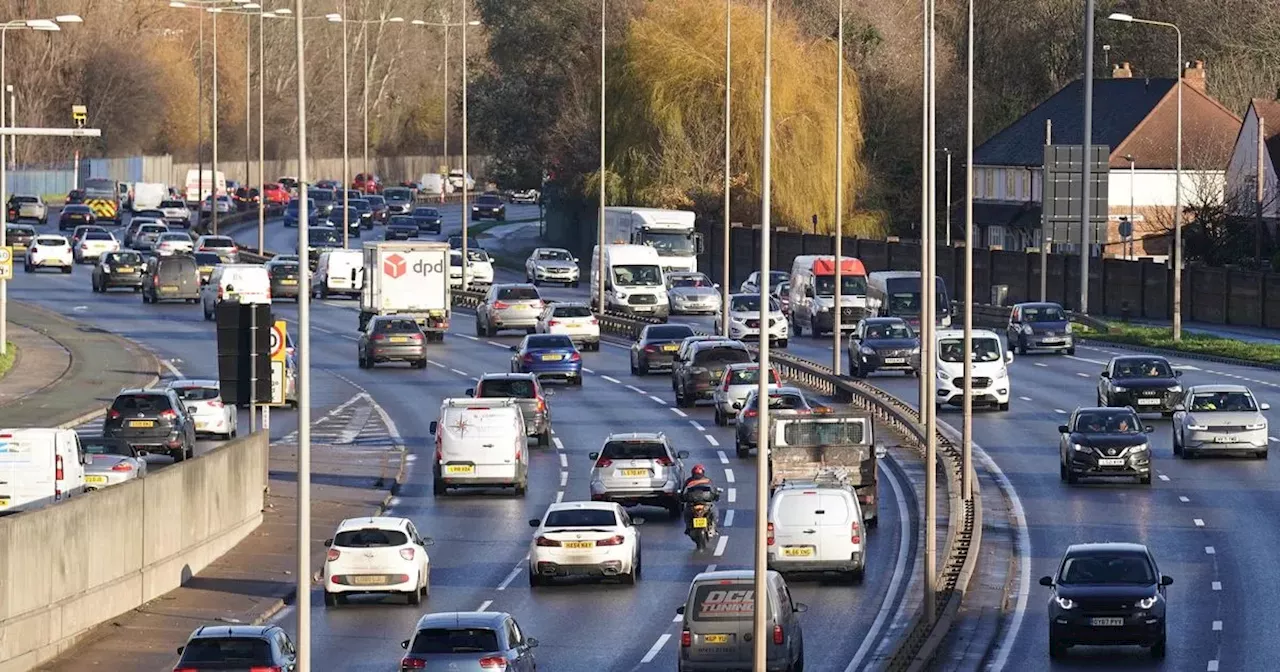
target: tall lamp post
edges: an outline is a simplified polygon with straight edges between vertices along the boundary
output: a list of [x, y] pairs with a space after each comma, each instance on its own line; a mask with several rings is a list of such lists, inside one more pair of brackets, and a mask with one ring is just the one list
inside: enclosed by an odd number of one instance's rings
[[[311, 554], [310, 527], [311, 523], [310, 474], [311, 413], [310, 398], [310, 301], [301, 301], [298, 305], [298, 421], [297, 486], [297, 545], [296, 589], [297, 639], [301, 644], [298, 652], [296, 672], [311, 672], [310, 624]], [[303, 26], [304, 0], [295, 0], [295, 26], [297, 81], [299, 213], [298, 240], [299, 267], [305, 271], [309, 266], [307, 183], [306, 108], [306, 89]], [[299, 273], [299, 296], [310, 296], [310, 273]]]
[[596, 299], [599, 313], [603, 314], [606, 310], [605, 296], [606, 270], [604, 260], [605, 242], [606, 172], [606, 57], [606, 20], [607, 0], [601, 0], [600, 9], [600, 74], [599, 167], [598, 178], [599, 200], [598, 208], [597, 257], [595, 261], [598, 271], [597, 276]]
[[[761, 324], [767, 324], [769, 303], [771, 223], [772, 61], [773, 0], [765, 0], [762, 160], [761, 173], [761, 246], [759, 291]], [[765, 513], [768, 507], [769, 482], [767, 469], [757, 469], [755, 516], [753, 635], [753, 658], [755, 670], [762, 671], [766, 669], [768, 638], [766, 612], [768, 590], [767, 581], [767, 523]], [[758, 362], [760, 371], [757, 395], [760, 400], [768, 399], [770, 375], [768, 330], [761, 329], [760, 333]], [[757, 443], [760, 463], [767, 464], [769, 449], [769, 409], [767, 403], [761, 403], [759, 410]]]
[[[6, 91], [6, 80], [5, 66], [7, 47], [7, 35], [8, 31], [30, 30], [56, 32], [61, 30], [59, 23], [82, 23], [82, 17], [72, 14], [58, 16], [53, 19], [12, 20], [0, 24], [0, 92]], [[0, 279], [0, 354], [7, 353], [7, 280]], [[7, 136], [0, 135], [0, 207], [6, 210], [6, 220], [8, 203], [6, 164], [6, 145], [10, 144]], [[4, 126], [5, 112], [5, 96], [0, 93], [0, 126]], [[0, 249], [7, 246], [7, 226], [0, 226]]]
[[725, 0], [725, 74], [724, 119], [724, 174], [723, 215], [721, 314], [722, 335], [728, 338], [730, 329], [729, 312], [730, 280], [730, 243], [731, 225], [730, 212], [731, 190], [731, 109], [732, 75], [731, 59], [732, 55], [732, 0]]
[[[839, 0], [838, 5], [837, 38], [836, 140], [835, 195], [835, 228], [834, 245], [835, 267], [834, 284], [832, 369], [837, 376], [842, 374], [843, 353], [842, 348], [842, 314], [843, 310], [842, 297], [842, 248], [843, 192], [844, 188], [843, 173], [844, 150], [843, 146], [844, 86], [844, 1]], [[767, 324], [763, 316], [760, 324]], [[766, 272], [768, 267], [762, 267]]]
[[466, 26], [478, 26], [482, 23], [478, 20], [472, 20], [466, 23], [430, 22], [419, 19], [411, 20], [412, 25], [419, 26], [444, 28], [443, 69], [443, 90], [444, 109], [443, 152], [446, 162], [449, 163], [448, 156], [448, 132], [449, 114], [448, 85], [448, 33], [450, 28]]
[[1182, 322], [1181, 307], [1181, 288], [1183, 248], [1182, 243], [1183, 214], [1182, 209], [1182, 161], [1183, 97], [1183, 67], [1182, 34], [1178, 26], [1173, 23], [1139, 18], [1123, 13], [1111, 13], [1108, 18], [1119, 22], [1143, 24], [1174, 29], [1176, 35], [1177, 45], [1177, 68], [1175, 85], [1177, 89], [1175, 194], [1172, 314], [1172, 335], [1175, 342], [1181, 341]]

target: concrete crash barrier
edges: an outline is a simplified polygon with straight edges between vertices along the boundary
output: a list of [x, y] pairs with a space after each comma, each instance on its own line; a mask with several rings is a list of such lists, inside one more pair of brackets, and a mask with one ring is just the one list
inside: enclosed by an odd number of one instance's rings
[[208, 453], [134, 480], [75, 497], [54, 506], [0, 518], [0, 672], [26, 671], [70, 648], [93, 627], [176, 589], [240, 542], [262, 522], [269, 441], [266, 433], [259, 432], [223, 444]]

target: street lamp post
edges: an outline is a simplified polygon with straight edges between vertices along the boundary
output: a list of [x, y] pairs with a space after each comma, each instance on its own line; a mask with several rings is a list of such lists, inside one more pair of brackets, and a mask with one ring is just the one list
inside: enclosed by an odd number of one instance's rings
[[1081, 226], [1080, 273], [1080, 300], [1078, 308], [1081, 313], [1087, 313], [1089, 302], [1090, 228], [1093, 220], [1092, 191], [1092, 121], [1094, 62], [1093, 56], [1095, 5], [1094, 0], [1085, 0], [1084, 34], [1083, 113], [1083, 137], [1082, 142], [1083, 158]]
[[731, 190], [731, 114], [732, 68], [731, 64], [732, 48], [732, 0], [725, 0], [725, 57], [724, 138], [724, 172], [722, 261], [721, 316], [722, 334], [726, 339], [729, 335], [730, 281], [730, 242], [731, 226], [730, 212]]
[[467, 290], [470, 276], [469, 271], [469, 243], [468, 230], [470, 217], [468, 193], [469, 164], [468, 153], [468, 128], [467, 93], [468, 85], [467, 22], [467, 12], [468, 2], [464, 1], [462, 5], [462, 22], [461, 39], [462, 61], [461, 103], [462, 107], [462, 240], [462, 289]]
[[342, 181], [343, 225], [343, 248], [349, 248], [349, 195], [348, 190], [351, 182], [349, 156], [349, 87], [348, 48], [348, 38], [347, 1], [343, 0], [341, 14], [330, 15], [329, 20], [342, 23], [342, 115], [343, 177]]
[[1173, 270], [1172, 311], [1172, 335], [1175, 342], [1181, 341], [1182, 331], [1181, 299], [1182, 257], [1183, 259], [1182, 242], [1183, 214], [1182, 209], [1182, 167], [1183, 91], [1183, 65], [1182, 34], [1179, 27], [1173, 23], [1138, 18], [1122, 13], [1112, 13], [1108, 18], [1114, 21], [1143, 24], [1169, 28], [1175, 30], [1177, 42], [1177, 68], [1175, 84], [1177, 93], [1176, 150]]
[[[837, 36], [837, 90], [836, 122], [835, 213], [834, 255], [835, 259], [834, 284], [832, 369], [837, 376], [841, 375], [843, 358], [842, 343], [842, 314], [843, 310], [842, 297], [842, 230], [843, 208], [843, 134], [844, 88], [843, 74], [844, 68], [844, 1], [839, 0], [838, 5]], [[767, 324], [766, 318], [762, 316], [761, 325]], [[762, 271], [767, 271], [769, 267], [762, 267]]]
[[[761, 324], [767, 324], [770, 275], [771, 233], [772, 58], [773, 0], [765, 0], [762, 160], [761, 201], [760, 313]], [[768, 469], [760, 467], [757, 471], [756, 487], [755, 518], [753, 633], [753, 652], [754, 670], [762, 672], [766, 668], [769, 636], [766, 616], [769, 593], [767, 583], [767, 517], [769, 489]], [[770, 347], [768, 330], [760, 329], [758, 362], [759, 368], [757, 399], [768, 400], [770, 376]], [[762, 465], [769, 464], [769, 403], [760, 403], [757, 429], [758, 463]]]
[[1134, 156], [1130, 154], [1125, 156], [1126, 161], [1130, 164], [1130, 183], [1129, 187], [1130, 195], [1130, 203], [1129, 218], [1130, 232], [1128, 237], [1127, 256], [1131, 259], [1133, 256], [1133, 235], [1135, 223], [1136, 208], [1135, 207], [1136, 164]]
[[[964, 267], [964, 295], [965, 299], [963, 333], [964, 382], [962, 440], [962, 497], [966, 502], [973, 498], [972, 437], [972, 393], [973, 305], [973, 214], [972, 173], [974, 144], [975, 18], [975, 0], [969, 0], [967, 10], [967, 101], [966, 124], [966, 181]], [[951, 245], [950, 225], [951, 153], [947, 149], [947, 241], [949, 250]], [[930, 293], [936, 296], [935, 278], [929, 278]]]
[[211, 88], [212, 130], [212, 159], [211, 168], [213, 175], [211, 206], [211, 231], [214, 235], [218, 235], [218, 182], [217, 178], [218, 164], [218, 26], [217, 18], [222, 9], [218, 7], [211, 7], [206, 10], [213, 14], [212, 21], [212, 84]]
[[[298, 442], [297, 465], [297, 532], [296, 602], [298, 651], [296, 672], [311, 672], [311, 647], [310, 596], [312, 575], [310, 555], [311, 551], [310, 528], [311, 523], [310, 462], [311, 433], [310, 366], [310, 300], [298, 303]], [[304, 40], [303, 36], [304, 0], [295, 0], [295, 25], [297, 82], [299, 210], [298, 243], [299, 267], [305, 271], [299, 274], [299, 296], [310, 298], [309, 258], [307, 180], [306, 112]]]
[[604, 260], [605, 242], [606, 172], [606, 125], [606, 18], [607, 0], [601, 0], [600, 9], [600, 115], [599, 128], [600, 132], [598, 186], [599, 192], [597, 246], [596, 254], [597, 278], [596, 297], [599, 313], [603, 314], [606, 310], [605, 296], [606, 270]]

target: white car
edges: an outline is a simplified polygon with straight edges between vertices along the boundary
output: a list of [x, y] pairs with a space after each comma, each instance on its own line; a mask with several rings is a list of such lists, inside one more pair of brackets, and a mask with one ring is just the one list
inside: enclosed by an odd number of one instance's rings
[[118, 240], [110, 233], [103, 231], [86, 231], [77, 242], [74, 252], [75, 261], [79, 263], [92, 263], [99, 259], [103, 253], [120, 251], [121, 247]]
[[[972, 333], [972, 380], [971, 388], [974, 406], [993, 406], [1002, 411], [1008, 411], [1011, 389], [1007, 365], [1013, 362], [1013, 353], [1008, 351], [995, 332], [983, 329], [975, 329]], [[939, 409], [944, 405], [960, 406], [964, 396], [963, 330], [951, 329], [939, 329], [935, 337], [936, 369], [936, 391], [935, 404]]]
[[450, 250], [449, 284], [451, 289], [457, 290], [462, 288], [462, 276], [463, 272], [462, 255], [461, 250]]
[[[735, 294], [730, 296], [729, 319], [729, 338], [735, 340], [758, 339], [761, 332], [760, 313], [760, 298], [758, 294]], [[788, 344], [789, 324], [776, 300], [770, 299], [767, 326], [770, 342], [780, 348], [786, 348]], [[714, 333], [722, 333], [721, 315], [717, 313], [714, 325]]]
[[39, 268], [50, 267], [60, 268], [64, 274], [71, 274], [74, 263], [74, 255], [69, 242], [66, 237], [59, 235], [39, 235], [30, 243], [25, 256], [24, 271], [30, 274]]
[[1195, 385], [1186, 390], [1176, 406], [1173, 418], [1173, 454], [1185, 458], [1207, 453], [1244, 452], [1265, 460], [1268, 455], [1268, 420], [1262, 412], [1270, 410], [1269, 404], [1258, 402], [1248, 387], [1233, 384]]
[[334, 537], [323, 542], [328, 549], [323, 569], [324, 600], [327, 607], [333, 607], [346, 602], [347, 595], [363, 593], [402, 594], [410, 605], [418, 605], [430, 592], [430, 562], [426, 549], [434, 540], [422, 537], [408, 518], [382, 516], [348, 519], [340, 523]]
[[672, 272], [665, 275], [672, 314], [715, 314], [721, 312], [722, 305], [719, 287], [704, 274], [696, 272]]
[[176, 254], [192, 254], [194, 249], [193, 241], [187, 233], [179, 232], [168, 232], [160, 235], [157, 239], [152, 248], [157, 255], [164, 256], [170, 256]]
[[174, 225], [184, 228], [189, 228], [191, 223], [191, 212], [184, 201], [176, 199], [167, 199], [160, 204], [159, 210], [163, 213], [165, 222]]
[[471, 290], [483, 290], [494, 283], [494, 267], [491, 259], [485, 250], [472, 248], [467, 250], [468, 263], [467, 270]]
[[180, 379], [169, 383], [168, 388], [174, 390], [193, 418], [195, 425], [195, 430], [198, 435], [214, 435], [229, 439], [234, 438], [237, 434], [237, 408], [232, 404], [227, 404], [222, 401], [219, 382], [214, 380]]
[[512, 203], [537, 204], [540, 198], [540, 194], [538, 190], [534, 189], [524, 189], [511, 191], [510, 199]]
[[575, 287], [579, 286], [580, 272], [577, 258], [567, 250], [562, 248], [535, 248], [525, 262], [525, 271], [526, 281], [536, 285], [547, 282], [558, 283]]
[[[226, 195], [219, 195], [217, 198], [217, 210], [218, 214], [228, 214], [234, 212], [235, 208], [234, 203], [230, 197]], [[213, 208], [212, 201], [212, 197], [206, 197], [201, 206], [201, 213], [212, 213]]]
[[613, 502], [581, 501], [551, 504], [543, 518], [529, 520], [530, 526], [536, 529], [529, 553], [529, 580], [532, 587], [544, 585], [554, 578], [572, 576], [589, 576], [619, 579], [632, 586], [641, 579], [642, 567], [640, 536], [637, 526], [643, 519], [632, 519], [620, 505]]
[[567, 335], [580, 349], [588, 351], [598, 351], [600, 346], [600, 331], [598, 320], [585, 303], [552, 303], [547, 306], [538, 317], [535, 329], [537, 333]]
[[201, 235], [195, 242], [194, 246], [196, 251], [216, 253], [226, 263], [233, 264], [239, 262], [239, 249], [235, 240], [228, 236], [222, 235]]
[[144, 458], [145, 452], [132, 446], [125, 440], [86, 435], [80, 435], [80, 446], [85, 455], [85, 491], [94, 490], [144, 477], [147, 473], [148, 465]]

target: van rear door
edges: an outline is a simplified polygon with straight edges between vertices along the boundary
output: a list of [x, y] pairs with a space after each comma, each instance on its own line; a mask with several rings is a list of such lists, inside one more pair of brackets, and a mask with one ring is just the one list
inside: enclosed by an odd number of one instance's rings
[[752, 632], [753, 628], [754, 586], [750, 582], [734, 580], [710, 580], [694, 585], [685, 614], [685, 626], [690, 632], [690, 646], [685, 649], [685, 659], [695, 663], [746, 664], [749, 670], [753, 655]]
[[859, 551], [861, 546], [861, 524], [857, 534], [859, 542], [855, 544], [852, 540], [854, 536], [853, 525], [856, 520], [856, 512], [851, 508], [852, 494], [831, 490], [820, 490], [818, 496], [818, 508], [815, 512], [818, 532], [817, 557], [818, 561], [848, 561], [854, 552]]
[[518, 410], [515, 406], [492, 407], [450, 407], [444, 415], [440, 430], [444, 432], [441, 448], [441, 474], [452, 480], [481, 480], [496, 479], [511, 482], [516, 480], [520, 455], [526, 441], [525, 434], [517, 419]]
[[774, 542], [779, 559], [801, 561], [812, 561], [820, 557], [821, 537], [819, 533], [819, 510], [822, 510], [821, 497], [816, 489], [786, 490], [781, 492], [773, 515], [774, 529]]
[[42, 445], [47, 441], [51, 443], [52, 437], [33, 437], [20, 430], [0, 430], [0, 511], [23, 510], [52, 502], [54, 497], [53, 445]]

